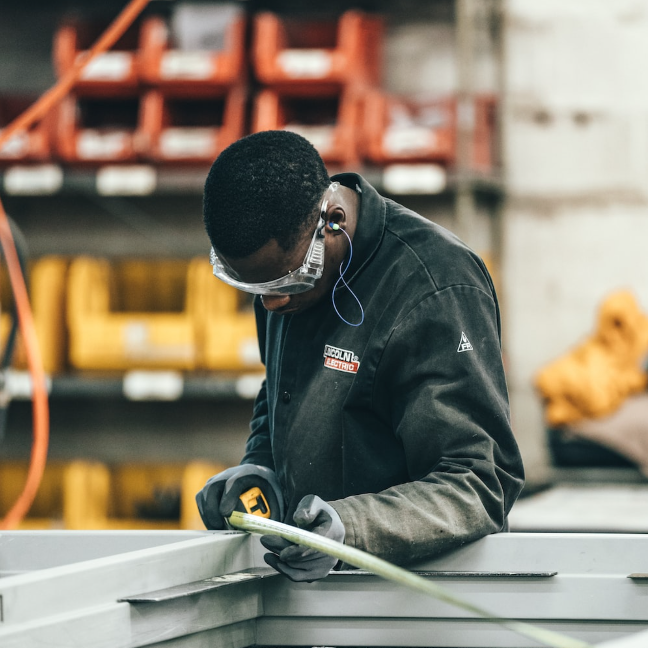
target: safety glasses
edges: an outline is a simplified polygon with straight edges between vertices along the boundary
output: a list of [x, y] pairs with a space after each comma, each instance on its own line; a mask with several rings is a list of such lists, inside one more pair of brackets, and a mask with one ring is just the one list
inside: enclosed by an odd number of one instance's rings
[[302, 266], [280, 278], [260, 283], [249, 283], [242, 280], [223, 258], [218, 256], [216, 250], [212, 247], [210, 253], [210, 262], [213, 267], [213, 274], [222, 281], [244, 292], [262, 295], [292, 295], [311, 290], [323, 273], [325, 248], [324, 241], [324, 231], [326, 210], [332, 193], [338, 189], [339, 183], [335, 182], [331, 184], [324, 195], [320, 209], [320, 216]]

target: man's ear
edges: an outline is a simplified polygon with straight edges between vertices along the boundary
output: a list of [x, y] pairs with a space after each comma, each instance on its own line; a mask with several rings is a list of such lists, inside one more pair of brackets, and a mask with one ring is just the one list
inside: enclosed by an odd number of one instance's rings
[[346, 227], [346, 213], [343, 207], [339, 205], [331, 205], [326, 214], [326, 221], [325, 230], [336, 235], [341, 233], [341, 230]]

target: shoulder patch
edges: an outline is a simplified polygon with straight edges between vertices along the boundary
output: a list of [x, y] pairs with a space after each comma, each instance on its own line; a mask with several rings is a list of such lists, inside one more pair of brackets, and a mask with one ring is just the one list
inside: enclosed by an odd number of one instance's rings
[[465, 334], [462, 330], [461, 337], [457, 351], [459, 353], [474, 350], [472, 345]]

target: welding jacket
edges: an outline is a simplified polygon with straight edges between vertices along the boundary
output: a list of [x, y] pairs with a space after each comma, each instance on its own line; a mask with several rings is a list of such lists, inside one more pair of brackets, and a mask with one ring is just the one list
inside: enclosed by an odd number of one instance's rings
[[[492, 281], [482, 260], [448, 231], [381, 195], [357, 174], [341, 174], [332, 178], [360, 193], [360, 208], [353, 244], [353, 260], [345, 277], [364, 308], [365, 322], [355, 328], [343, 322], [327, 298], [302, 313], [282, 316], [266, 311], [258, 300], [255, 304], [260, 349], [267, 377], [256, 399], [243, 463], [261, 464], [275, 470], [286, 497], [288, 524], [301, 498], [312, 493], [329, 502], [340, 515], [346, 531], [345, 543], [401, 565], [425, 559], [505, 528], [507, 515], [523, 486], [523, 466], [510, 424], [508, 398], [500, 347], [500, 315]], [[351, 293], [343, 285], [335, 294], [336, 307], [347, 320], [358, 322], [361, 314]]]

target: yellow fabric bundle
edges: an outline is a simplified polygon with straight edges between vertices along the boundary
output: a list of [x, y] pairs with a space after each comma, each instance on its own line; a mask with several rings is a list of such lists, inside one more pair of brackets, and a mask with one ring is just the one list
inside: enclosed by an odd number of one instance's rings
[[545, 402], [545, 417], [551, 426], [563, 426], [580, 420], [608, 415], [617, 409], [628, 396], [646, 389], [648, 377], [642, 365], [648, 352], [648, 318], [640, 309], [633, 295], [625, 290], [608, 296], [600, 307], [596, 331], [581, 344], [562, 357], [552, 362], [537, 373], [535, 384]]

